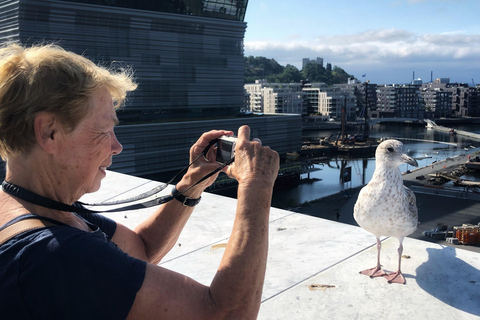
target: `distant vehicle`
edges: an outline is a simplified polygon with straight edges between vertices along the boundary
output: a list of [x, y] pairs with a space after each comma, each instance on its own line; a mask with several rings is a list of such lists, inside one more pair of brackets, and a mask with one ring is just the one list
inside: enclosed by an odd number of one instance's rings
[[334, 122], [336, 120], [332, 118], [331, 118], [327, 120], [330, 122]]

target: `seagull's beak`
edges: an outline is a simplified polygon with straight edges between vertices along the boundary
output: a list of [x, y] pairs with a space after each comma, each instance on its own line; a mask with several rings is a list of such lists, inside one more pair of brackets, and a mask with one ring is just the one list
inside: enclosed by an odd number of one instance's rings
[[402, 162], [406, 163], [413, 166], [418, 167], [418, 164], [416, 160], [412, 158], [405, 154], [403, 154], [402, 157]]

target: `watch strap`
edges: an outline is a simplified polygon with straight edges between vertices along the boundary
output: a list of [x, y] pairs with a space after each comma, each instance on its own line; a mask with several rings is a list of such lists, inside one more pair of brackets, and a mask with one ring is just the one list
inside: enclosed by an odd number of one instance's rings
[[196, 198], [197, 199], [187, 197], [181, 194], [176, 188], [176, 186], [174, 186], [171, 193], [172, 193], [172, 195], [176, 200], [180, 202], [185, 206], [193, 207], [197, 205], [200, 202], [201, 198], [202, 197]]

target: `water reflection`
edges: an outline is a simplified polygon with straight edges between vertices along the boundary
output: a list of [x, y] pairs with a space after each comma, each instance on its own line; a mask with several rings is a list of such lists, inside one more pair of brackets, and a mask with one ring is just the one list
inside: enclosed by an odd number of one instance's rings
[[[316, 164], [315, 167], [321, 170], [309, 174], [311, 179], [306, 179], [307, 175], [302, 176], [303, 179], [299, 185], [279, 190], [275, 190], [272, 201], [273, 207], [290, 207], [353, 188], [365, 185], [372, 177], [375, 167], [375, 158], [343, 159], [338, 157], [332, 159], [324, 164]], [[378, 139], [386, 137], [396, 138], [403, 142], [408, 153], [412, 157], [416, 158], [420, 167], [431, 165], [434, 162], [468, 152], [474, 152], [480, 145], [480, 141], [470, 140], [466, 137], [436, 131], [419, 126], [383, 125], [379, 124], [371, 127], [370, 136]], [[336, 134], [338, 130], [333, 131], [316, 131], [304, 133], [309, 139], [316, 139]], [[343, 183], [341, 179], [341, 167], [351, 167], [351, 181]], [[480, 133], [478, 126], [458, 126], [454, 128], [472, 132]], [[402, 172], [413, 169], [410, 165], [405, 164], [399, 167]]]

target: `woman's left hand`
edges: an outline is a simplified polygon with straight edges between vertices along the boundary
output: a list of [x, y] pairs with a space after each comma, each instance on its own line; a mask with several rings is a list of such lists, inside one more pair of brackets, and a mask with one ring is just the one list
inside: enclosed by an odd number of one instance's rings
[[[191, 186], [208, 174], [217, 169], [221, 165], [216, 162], [216, 149], [212, 146], [204, 157], [201, 156], [195, 163], [190, 166], [187, 172], [182, 179], [177, 185], [177, 190], [181, 191]], [[233, 135], [233, 131], [217, 130], [213, 130], [203, 134], [190, 149], [190, 163], [196, 159], [212, 141], [224, 135]], [[219, 174], [217, 173], [186, 192], [184, 195], [191, 198], [196, 198], [208, 187], [215, 181]]]

